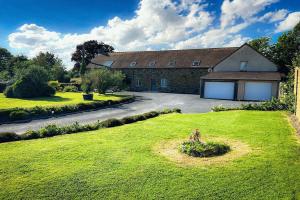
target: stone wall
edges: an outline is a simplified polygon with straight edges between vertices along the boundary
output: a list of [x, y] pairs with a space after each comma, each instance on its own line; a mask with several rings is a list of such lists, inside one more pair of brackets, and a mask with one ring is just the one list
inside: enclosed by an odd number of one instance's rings
[[[135, 91], [151, 91], [168, 92], [181, 93], [185, 93], [200, 94], [200, 77], [208, 73], [208, 69], [190, 68], [185, 69], [181, 68], [152, 69], [154, 68], [149, 69], [145, 68], [141, 69], [130, 69], [129, 68], [120, 70], [126, 75], [130, 88], [130, 90]], [[161, 82], [162, 79], [166, 79], [167, 85], [166, 87], [162, 87]], [[137, 83], [140, 82], [140, 85]]]

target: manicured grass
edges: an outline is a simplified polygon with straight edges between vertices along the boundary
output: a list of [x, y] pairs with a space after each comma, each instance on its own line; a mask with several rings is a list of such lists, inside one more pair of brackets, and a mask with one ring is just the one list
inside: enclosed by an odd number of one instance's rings
[[[92, 102], [90, 101], [84, 101], [82, 95], [82, 93], [68, 92], [65, 93], [61, 92], [57, 92], [55, 96], [51, 97], [44, 97], [28, 99], [8, 98], [5, 97], [3, 93], [0, 93], [0, 109], [19, 107], [25, 108], [37, 106], [57, 106], [71, 104], [75, 104], [83, 102]], [[118, 100], [122, 98], [122, 96], [116, 95], [100, 95], [95, 93], [94, 95], [94, 99], [95, 101], [100, 100]]]
[[[285, 113], [281, 112], [246, 111], [232, 111], [204, 114], [171, 114], [132, 124], [123, 126], [78, 134], [66, 135], [49, 138], [0, 144], [0, 199], [101, 199], [243, 199], [292, 199], [299, 195], [300, 189], [300, 147], [293, 130], [286, 119]], [[152, 148], [162, 141], [183, 138], [187, 138], [190, 132], [195, 128], [199, 128], [203, 136], [220, 137], [241, 141], [251, 146], [252, 152], [223, 165], [188, 167], [179, 166], [156, 153]]]

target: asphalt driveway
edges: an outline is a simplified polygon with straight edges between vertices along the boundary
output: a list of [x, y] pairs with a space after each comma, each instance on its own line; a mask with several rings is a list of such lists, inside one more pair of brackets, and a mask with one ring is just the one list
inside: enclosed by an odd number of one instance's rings
[[180, 108], [183, 113], [199, 113], [210, 112], [212, 107], [217, 105], [232, 106], [238, 106], [244, 102], [222, 100], [202, 99], [198, 95], [184, 94], [162, 93], [138, 92], [123, 92], [123, 94], [130, 94], [136, 96], [136, 101], [132, 103], [117, 105], [113, 107], [99, 110], [95, 111], [89, 111], [72, 114], [44, 119], [33, 120], [27, 123], [22, 123], [4, 124], [0, 125], [0, 132], [5, 132], [10, 131], [15, 132], [19, 134], [24, 132], [29, 129], [35, 130], [49, 124], [67, 125], [76, 122], [76, 121], [83, 124], [92, 122], [101, 121], [110, 118], [120, 118], [133, 115], [155, 110], [160, 110], [166, 108]]

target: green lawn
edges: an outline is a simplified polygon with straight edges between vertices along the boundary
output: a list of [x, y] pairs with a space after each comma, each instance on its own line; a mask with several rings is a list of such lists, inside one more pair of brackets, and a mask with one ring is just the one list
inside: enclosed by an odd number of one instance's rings
[[[66, 135], [49, 138], [0, 144], [0, 199], [107, 199], [239, 199], [272, 199], [292, 199], [299, 195], [300, 189], [300, 146], [291, 127], [288, 122], [284, 112], [244, 111], [231, 111], [205, 114], [170, 114], [128, 125], [85, 133]], [[227, 163], [208, 166], [179, 166], [162, 156], [154, 152], [153, 148], [160, 142], [174, 139], [187, 138], [191, 130], [198, 127], [205, 137], [221, 137], [239, 141], [247, 144], [253, 149], [251, 153]]]
[[[84, 101], [82, 95], [82, 93], [68, 92], [65, 93], [61, 92], [57, 92], [55, 96], [51, 97], [44, 97], [27, 99], [11, 98], [6, 98], [3, 93], [0, 93], [0, 109], [19, 107], [25, 107], [44, 106], [56, 106], [70, 104], [75, 104], [83, 102], [90, 102], [88, 101]], [[117, 100], [122, 98], [121, 96], [117, 95], [100, 95], [95, 93], [94, 96], [94, 100]]]

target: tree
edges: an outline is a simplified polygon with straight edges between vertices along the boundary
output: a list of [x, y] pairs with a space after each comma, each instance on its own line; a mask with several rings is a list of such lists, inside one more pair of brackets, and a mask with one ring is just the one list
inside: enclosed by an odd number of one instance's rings
[[[7, 49], [3, 48], [0, 47], [0, 74], [2, 74], [1, 76], [3, 76], [2, 78], [3, 78], [10, 74], [8, 72], [4, 72], [8, 70], [10, 62], [13, 57], [13, 56]], [[2, 75], [5, 74], [7, 75], [4, 76]]]
[[272, 52], [273, 50], [273, 58], [278, 65], [281, 66], [292, 66], [292, 62], [296, 54], [300, 52], [300, 21], [294, 28], [293, 30], [287, 32], [282, 34], [278, 39], [277, 43], [274, 46]]
[[118, 89], [122, 89], [124, 84], [125, 75], [122, 72], [118, 71], [114, 71], [104, 68], [101, 69], [91, 70], [83, 76], [83, 82], [85, 82], [86, 80], [87, 84], [90, 80], [92, 83], [92, 88], [97, 89], [97, 90], [99, 94], [103, 94], [107, 92], [110, 89], [116, 90]]
[[43, 67], [32, 65], [28, 67], [28, 68], [20, 70], [16, 80], [13, 85], [7, 87], [4, 93], [7, 97], [27, 98], [38, 97], [47, 96], [51, 96], [55, 94], [55, 89], [51, 87], [48, 85], [49, 75]]
[[49, 52], [43, 53], [44, 52], [40, 52], [37, 56], [32, 59], [32, 63], [36, 65], [44, 67], [49, 74], [50, 79], [53, 80], [57, 80], [60, 82], [66, 82], [67, 78], [67, 73], [65, 68], [63, 65], [62, 60], [57, 57], [53, 54]]
[[271, 50], [270, 39], [269, 37], [260, 37], [262, 38], [255, 39], [247, 43], [249, 44], [249, 45], [261, 53], [265, 56], [270, 59], [272, 59], [272, 55], [270, 54], [272, 54]]
[[80, 74], [82, 75], [85, 73], [86, 67], [96, 55], [101, 54], [106, 55], [114, 51], [114, 49], [113, 47], [102, 42], [99, 42], [95, 40], [89, 40], [91, 41], [87, 41], [82, 44], [76, 46], [76, 49], [74, 53], [72, 54], [71, 61], [75, 61], [74, 70], [79, 68], [77, 67], [80, 66]]

